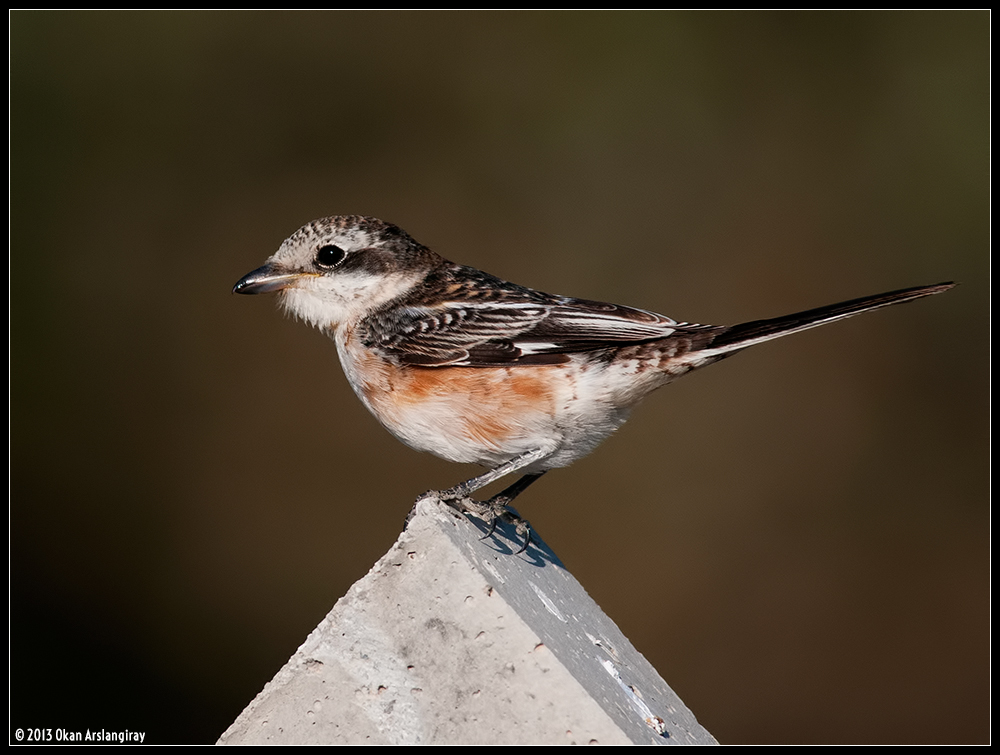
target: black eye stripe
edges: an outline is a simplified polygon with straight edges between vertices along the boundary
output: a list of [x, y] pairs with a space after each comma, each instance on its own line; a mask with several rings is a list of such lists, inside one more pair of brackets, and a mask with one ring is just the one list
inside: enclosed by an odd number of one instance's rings
[[315, 259], [317, 266], [326, 269], [332, 268], [339, 264], [346, 258], [347, 254], [342, 248], [334, 245], [324, 245], [316, 252]]

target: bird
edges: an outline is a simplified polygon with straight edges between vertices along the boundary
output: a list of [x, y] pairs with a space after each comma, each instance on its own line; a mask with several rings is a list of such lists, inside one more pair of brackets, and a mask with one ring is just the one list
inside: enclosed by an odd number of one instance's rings
[[[587, 455], [627, 420], [632, 409], [647, 395], [687, 373], [764, 342], [872, 310], [941, 293], [956, 285], [950, 282], [891, 291], [778, 317], [728, 326], [695, 324], [634, 307], [541, 292], [445, 259], [393, 224], [370, 216], [340, 215], [308, 222], [287, 238], [267, 261], [234, 284], [234, 294], [278, 293], [281, 307], [296, 318], [322, 331], [335, 342], [344, 373], [361, 402], [391, 434], [408, 446], [454, 462], [479, 464], [487, 471], [446, 490], [427, 492], [460, 511], [486, 520], [491, 535], [499, 519], [513, 524], [525, 550], [531, 541], [531, 526], [509, 506], [516, 497], [549, 470], [567, 466]], [[472, 494], [497, 480], [516, 474], [515, 481], [486, 501], [473, 501]]]

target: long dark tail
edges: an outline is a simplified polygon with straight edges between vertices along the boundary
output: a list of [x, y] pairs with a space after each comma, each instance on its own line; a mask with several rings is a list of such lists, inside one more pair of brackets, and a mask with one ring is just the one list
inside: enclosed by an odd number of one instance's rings
[[699, 354], [706, 356], [716, 352], [718, 358], [744, 348], [779, 337], [856, 315], [866, 311], [901, 303], [944, 292], [954, 287], [954, 283], [948, 282], [929, 286], [914, 287], [856, 299], [771, 319], [752, 321], [733, 326], [719, 333]]

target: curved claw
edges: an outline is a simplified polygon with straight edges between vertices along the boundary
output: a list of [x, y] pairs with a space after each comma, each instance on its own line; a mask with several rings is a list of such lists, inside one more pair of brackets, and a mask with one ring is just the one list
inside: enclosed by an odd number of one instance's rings
[[523, 536], [524, 540], [519, 549], [515, 551], [515, 555], [522, 553], [531, 545], [531, 528], [529, 523], [506, 506], [512, 497], [502, 493], [484, 502], [475, 501], [467, 496], [453, 494], [453, 491], [430, 491], [417, 499], [434, 496], [457, 511], [464, 514], [471, 514], [483, 520], [489, 526], [487, 531], [479, 540], [485, 540], [495, 535], [498, 521], [503, 520], [514, 525], [516, 534]]
[[497, 523], [499, 517], [494, 515], [495, 516], [491, 517], [488, 523], [489, 524], [488, 531], [479, 540], [484, 540], [491, 537], [495, 534]]
[[524, 525], [524, 540], [523, 544], [520, 549], [516, 551], [515, 555], [525, 552], [531, 543], [531, 531], [530, 526], [525, 520], [521, 520]]

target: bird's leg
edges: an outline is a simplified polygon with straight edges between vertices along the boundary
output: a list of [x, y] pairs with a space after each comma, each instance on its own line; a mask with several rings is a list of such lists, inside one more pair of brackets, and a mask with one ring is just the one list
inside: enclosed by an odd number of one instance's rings
[[534, 449], [534, 450], [522, 453], [486, 472], [445, 491], [441, 491], [437, 496], [443, 500], [449, 501], [468, 497], [472, 493], [507, 475], [514, 473], [545, 457], [548, 452], [543, 449]]
[[523, 491], [542, 476], [546, 471], [537, 473], [524, 475], [502, 491], [481, 505], [489, 509], [487, 516], [489, 520], [489, 531], [484, 537], [489, 537], [494, 533], [497, 521], [502, 518], [515, 526], [515, 532], [523, 538], [523, 543], [517, 554], [526, 550], [531, 541], [531, 530], [529, 522], [521, 517], [507, 506]]
[[525, 539], [518, 553], [523, 552], [530, 543], [530, 524], [507, 508], [509, 503], [541, 476], [544, 472], [525, 474], [505, 489], [485, 502], [471, 500], [470, 494], [503, 477], [526, 467], [544, 457], [547, 453], [542, 449], [536, 449], [519, 455], [489, 471], [449, 489], [436, 494], [439, 499], [461, 512], [474, 514], [488, 523], [490, 527], [487, 537], [493, 534], [498, 519], [503, 519], [514, 525], [516, 532]]

